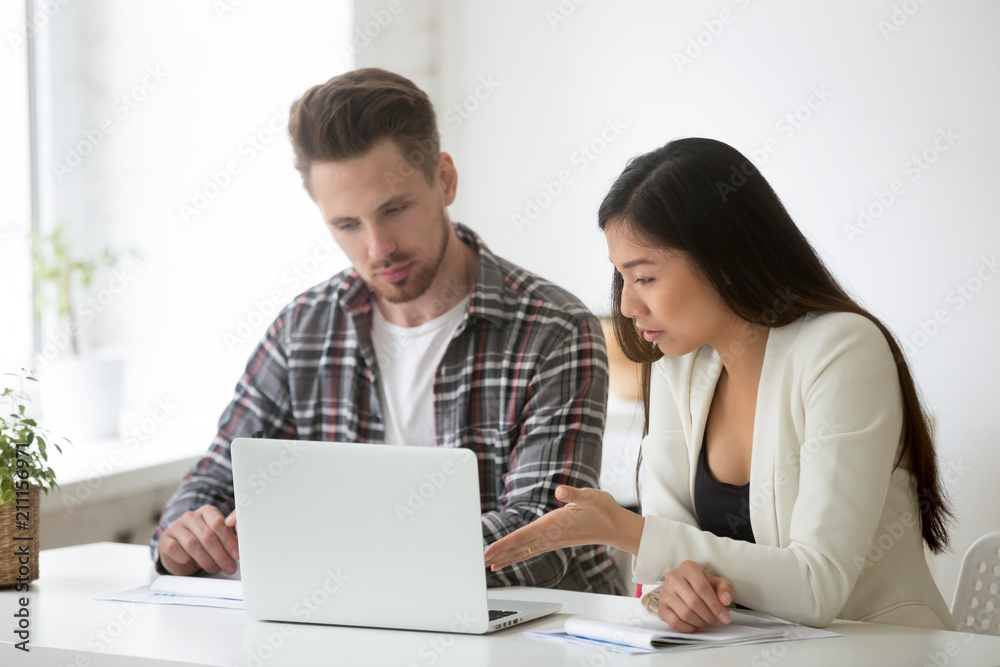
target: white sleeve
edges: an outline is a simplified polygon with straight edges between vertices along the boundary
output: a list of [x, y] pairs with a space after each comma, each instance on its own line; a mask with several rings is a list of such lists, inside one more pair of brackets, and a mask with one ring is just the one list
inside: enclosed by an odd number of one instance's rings
[[[651, 515], [699, 528], [690, 491], [691, 464], [684, 431], [676, 401], [661, 363], [654, 363], [651, 370], [649, 431], [641, 443], [642, 459], [642, 511], [648, 527]], [[665, 571], [660, 568], [655, 553], [650, 553], [649, 544], [644, 530], [639, 552], [633, 559], [633, 580], [642, 585], [642, 602], [645, 609], [655, 614], [657, 603], [656, 595]]]
[[[690, 461], [682, 434], [668, 427], [651, 435], [642, 443], [646, 466], [669, 466], [675, 469], [647, 472], [643, 500], [645, 523], [633, 570], [636, 582], [653, 584], [686, 560], [698, 562], [710, 572], [727, 577], [734, 583], [736, 603], [789, 620], [813, 626], [826, 626], [840, 613], [857, 581], [882, 510], [902, 427], [902, 399], [896, 369], [885, 338], [875, 325], [861, 318], [838, 320], [841, 326], [822, 325], [802, 374], [802, 396], [782, 396], [780, 400], [803, 402], [805, 442], [799, 444], [799, 482], [786, 547], [773, 547], [724, 538], [700, 530], [695, 519], [689, 487]], [[644, 588], [643, 602], [650, 608], [652, 587]], [[674, 400], [660, 400], [657, 405], [676, 405]], [[764, 499], [773, 505], [772, 494]], [[671, 450], [661, 455], [659, 448]]]

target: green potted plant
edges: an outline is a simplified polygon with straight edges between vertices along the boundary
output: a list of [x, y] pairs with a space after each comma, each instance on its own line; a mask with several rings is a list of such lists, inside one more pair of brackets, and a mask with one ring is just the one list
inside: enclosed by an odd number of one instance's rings
[[13, 586], [19, 591], [25, 590], [28, 583], [38, 578], [39, 526], [39, 491], [47, 492], [57, 486], [54, 472], [48, 465], [48, 447], [52, 446], [61, 453], [61, 446], [27, 413], [28, 396], [24, 389], [24, 381], [36, 381], [23, 370], [19, 373], [4, 373], [4, 379], [13, 378], [15, 386], [4, 387], [0, 395], [0, 555], [0, 588]]
[[85, 259], [73, 252], [65, 224], [58, 224], [49, 235], [40, 237], [34, 249], [34, 274], [40, 287], [35, 312], [54, 311], [54, 328], [46, 338], [36, 358], [35, 370], [44, 381], [41, 386], [41, 403], [46, 422], [62, 432], [78, 437], [116, 437], [118, 433], [124, 361], [120, 356], [83, 349], [81, 332], [128, 283], [115, 276], [95, 297], [87, 299], [86, 294], [93, 290], [96, 277], [106, 270], [114, 268], [120, 261], [120, 253], [109, 247], [102, 248], [95, 258]]

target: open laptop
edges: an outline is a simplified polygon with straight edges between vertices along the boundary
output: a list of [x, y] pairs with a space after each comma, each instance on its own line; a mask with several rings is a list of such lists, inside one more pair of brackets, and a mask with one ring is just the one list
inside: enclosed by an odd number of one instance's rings
[[473, 451], [460, 449], [239, 438], [231, 443], [244, 608], [255, 619], [479, 634], [494, 631], [559, 611], [559, 604], [488, 598], [481, 523], [478, 463]]

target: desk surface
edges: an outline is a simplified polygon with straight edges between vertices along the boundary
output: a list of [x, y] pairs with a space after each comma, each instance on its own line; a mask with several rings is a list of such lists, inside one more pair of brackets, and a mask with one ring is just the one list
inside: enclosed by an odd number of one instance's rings
[[154, 576], [146, 547], [102, 543], [42, 551], [39, 578], [28, 593], [30, 614], [30, 654], [15, 649], [11, 615], [19, 608], [17, 598], [26, 595], [9, 590], [0, 591], [0, 616], [8, 620], [0, 624], [0, 664], [97, 666], [194, 664], [263, 667], [316, 664], [417, 666], [540, 665], [694, 665], [741, 664], [756, 667], [803, 665], [955, 666], [1000, 664], [1000, 637], [993, 637], [839, 621], [829, 628], [844, 635], [838, 638], [703, 650], [677, 654], [622, 656], [522, 635], [525, 629], [557, 628], [571, 613], [611, 621], [621, 621], [637, 604], [634, 599], [533, 588], [506, 589], [497, 596], [562, 602], [563, 613], [486, 636], [457, 635], [253, 621], [237, 610], [137, 604], [94, 600], [94, 596], [111, 594], [150, 583]]

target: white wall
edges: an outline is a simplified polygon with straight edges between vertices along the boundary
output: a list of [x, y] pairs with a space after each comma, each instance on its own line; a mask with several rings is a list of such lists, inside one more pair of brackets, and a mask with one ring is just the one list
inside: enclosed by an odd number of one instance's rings
[[42, 82], [51, 116], [42, 164], [47, 174], [45, 224], [64, 219], [70, 226], [78, 249], [94, 252], [107, 242], [120, 249], [137, 248], [143, 260], [127, 259], [117, 283], [108, 271], [96, 283], [96, 294], [114, 292], [84, 335], [89, 348], [118, 348], [127, 355], [123, 429], [149, 419], [158, 404], [171, 405], [169, 418], [158, 424], [154, 439], [163, 446], [195, 451], [206, 448], [251, 351], [276, 312], [294, 296], [348, 264], [331, 242], [316, 208], [301, 187], [287, 134], [288, 105], [308, 88], [350, 68], [351, 3], [302, 0], [278, 3], [127, 0], [87, 0], [63, 5], [47, 31], [51, 68]]
[[[492, 93], [486, 87], [445, 143], [459, 165], [460, 191], [451, 215], [479, 230], [493, 250], [571, 289], [596, 311], [607, 311], [611, 268], [596, 223], [596, 206], [629, 157], [681, 136], [714, 136], [751, 155], [838, 276], [899, 335], [910, 341], [912, 367], [938, 425], [941, 465], [961, 520], [953, 541], [954, 554], [937, 559], [937, 578], [949, 602], [962, 554], [979, 534], [1000, 527], [1000, 431], [996, 387], [1000, 364], [994, 341], [1000, 326], [1000, 280], [979, 281], [998, 270], [983, 259], [1000, 259], [1000, 203], [997, 199], [1000, 98], [998, 82], [1000, 5], [987, 1], [851, 0], [837, 3], [725, 0], [709, 2], [468, 2], [445, 0], [441, 8], [441, 129], [449, 133], [447, 107], [474, 93], [482, 77], [499, 83]], [[562, 170], [570, 182], [530, 224], [518, 227], [511, 216], [532, 212], [525, 199], [545, 204], [545, 183], [555, 181]], [[873, 207], [897, 179], [899, 195], [868, 228], [849, 233], [861, 207]], [[706, 45], [679, 66], [673, 54], [687, 50], [691, 39]], [[911, 160], [926, 150], [934, 163], [922, 171]], [[968, 300], [955, 290], [961, 285], [977, 291]], [[593, 160], [580, 150], [593, 141]]]

